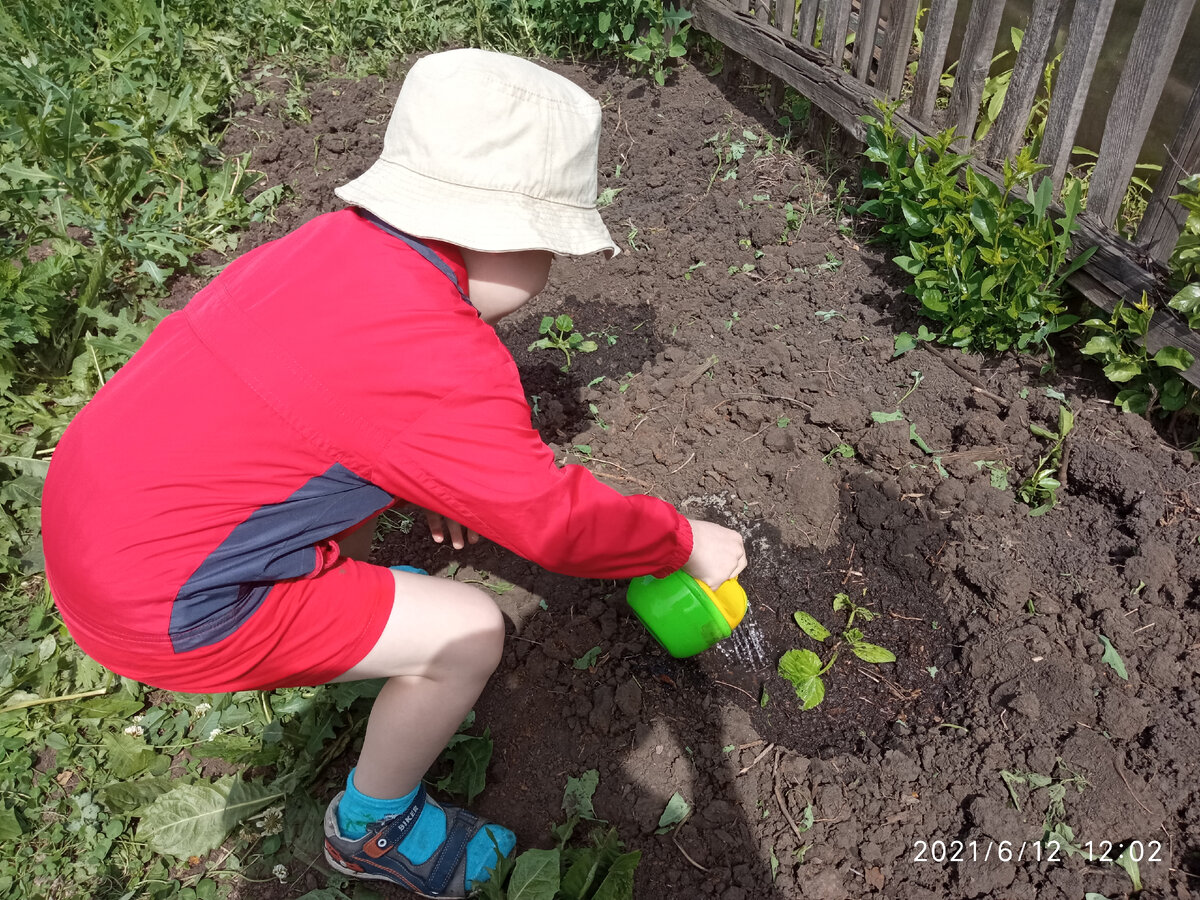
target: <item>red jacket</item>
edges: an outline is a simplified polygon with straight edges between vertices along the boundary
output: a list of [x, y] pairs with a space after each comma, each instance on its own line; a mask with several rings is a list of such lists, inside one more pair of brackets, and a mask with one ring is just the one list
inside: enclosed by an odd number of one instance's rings
[[[547, 569], [576, 576], [610, 578], [665, 574], [682, 566], [691, 553], [691, 528], [673, 506], [649, 496], [622, 496], [579, 466], [559, 467], [534, 429], [512, 356], [445, 275], [410, 247], [349, 209], [323, 216], [233, 262], [182, 311], [171, 315], [74, 420], [54, 453], [43, 496], [43, 531], [48, 577], [64, 618], [73, 631], [94, 625], [171, 644], [176, 653], [213, 644], [238, 629], [276, 580], [310, 577], [331, 563], [328, 539], [402, 499], [442, 513]], [[455, 247], [430, 243], [465, 287], [466, 269]]]

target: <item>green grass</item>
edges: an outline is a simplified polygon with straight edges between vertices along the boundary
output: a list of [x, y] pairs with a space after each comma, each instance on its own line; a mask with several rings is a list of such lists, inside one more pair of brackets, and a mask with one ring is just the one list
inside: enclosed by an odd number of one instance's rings
[[[358, 736], [377, 684], [191, 697], [157, 692], [107, 672], [78, 652], [55, 611], [43, 576], [39, 537], [40, 491], [51, 453], [71, 417], [138, 347], [165, 313], [159, 306], [173, 277], [186, 272], [210, 275], [195, 260], [205, 250], [236, 253], [239, 228], [270, 215], [287, 188], [260, 190], [252, 156], [227, 157], [219, 148], [232, 100], [268, 68], [288, 82], [290, 110], [302, 116], [305, 85], [336, 70], [351, 77], [392, 72], [412, 52], [471, 44], [528, 56], [605, 53], [624, 57], [661, 82], [666, 58], [681, 51], [686, 17], [645, 0], [473, 0], [463, 3], [404, 0], [202, 0], [180, 5], [141, 0], [43, 0], [0, 6], [0, 583], [0, 897], [195, 898], [221, 897], [242, 878], [294, 880], [311, 862], [290, 853], [317, 848], [322, 811], [312, 797], [329, 764]], [[487, 738], [459, 735], [437, 773], [444, 790], [477, 793], [491, 745]], [[342, 878], [327, 881], [328, 897], [355, 895]]]

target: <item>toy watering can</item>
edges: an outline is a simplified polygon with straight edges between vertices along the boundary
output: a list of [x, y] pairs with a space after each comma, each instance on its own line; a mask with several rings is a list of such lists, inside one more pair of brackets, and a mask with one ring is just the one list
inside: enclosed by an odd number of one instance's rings
[[747, 611], [747, 595], [734, 577], [715, 590], [680, 570], [660, 579], [648, 575], [631, 579], [626, 598], [634, 612], [657, 642], [674, 658], [692, 657], [730, 636]]

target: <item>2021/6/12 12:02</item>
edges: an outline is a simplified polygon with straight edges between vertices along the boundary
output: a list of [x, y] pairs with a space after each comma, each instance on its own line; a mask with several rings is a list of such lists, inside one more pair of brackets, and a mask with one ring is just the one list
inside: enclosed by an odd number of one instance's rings
[[[1026, 861], [1051, 863], [1063, 861], [1067, 854], [1061, 844], [1053, 839], [1045, 841], [986, 841], [938, 840], [914, 840], [912, 862], [954, 863], [958, 864], [994, 861], [1005, 863]], [[1084, 842], [1075, 848], [1085, 859], [1102, 862], [1114, 862], [1127, 852], [1134, 862], [1162, 862], [1162, 843], [1156, 840], [1136, 841], [1114, 843], [1110, 841]]]

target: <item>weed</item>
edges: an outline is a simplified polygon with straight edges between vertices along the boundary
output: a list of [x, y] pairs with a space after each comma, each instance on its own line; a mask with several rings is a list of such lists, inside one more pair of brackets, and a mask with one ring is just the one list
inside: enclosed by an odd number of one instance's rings
[[599, 194], [596, 200], [596, 208], [604, 208], [610, 206], [614, 201], [618, 194], [622, 192], [625, 188], [616, 188], [608, 187]]
[[831, 251], [827, 251], [825, 255], [825, 262], [815, 267], [819, 271], [823, 271], [836, 272], [844, 263]]
[[547, 349], [556, 349], [565, 355], [565, 363], [560, 370], [567, 373], [570, 369], [573, 352], [578, 353], [594, 352], [597, 348], [596, 342], [586, 339], [583, 334], [575, 331], [573, 319], [568, 315], [563, 314], [556, 317], [546, 316], [541, 319], [538, 333], [544, 336], [528, 346], [528, 350]]
[[[792, 683], [805, 711], [816, 706], [824, 699], [825, 685], [821, 677], [830, 670], [838, 659], [838, 651], [845, 643], [854, 655], [866, 662], [876, 664], [896, 662], [895, 654], [885, 648], [865, 641], [863, 631], [855, 626], [855, 622], [868, 623], [877, 615], [867, 607], [857, 605], [844, 593], [837, 593], [832, 603], [834, 612], [846, 611], [847, 618], [841, 633], [841, 639], [835, 644], [827, 661], [823, 662], [816, 652], [805, 649], [788, 650], [778, 663], [778, 673]], [[814, 616], [798, 610], [793, 616], [801, 630], [813, 640], [823, 643], [832, 635]]]
[[836, 310], [827, 310], [825, 311], [817, 311], [813, 314], [823, 322], [828, 322], [835, 317], [846, 318], [843, 314]]
[[836, 446], [828, 453], [823, 458], [823, 462], [832, 466], [832, 461], [835, 456], [845, 459], [853, 458], [856, 454], [855, 448], [849, 444], [841, 443]]
[[690, 281], [694, 272], [707, 265], [705, 261], [699, 261], [689, 266], [684, 275], [684, 280]]
[[1030, 429], [1033, 434], [1051, 442], [1050, 448], [1039, 460], [1033, 472], [1018, 488], [1018, 497], [1030, 506], [1029, 516], [1039, 516], [1045, 514], [1057, 503], [1057, 492], [1061, 485], [1057, 477], [1064, 442], [1074, 425], [1074, 416], [1070, 409], [1060, 404], [1057, 431], [1052, 431], [1036, 424], [1031, 424]]

